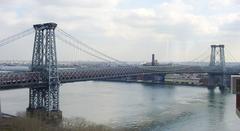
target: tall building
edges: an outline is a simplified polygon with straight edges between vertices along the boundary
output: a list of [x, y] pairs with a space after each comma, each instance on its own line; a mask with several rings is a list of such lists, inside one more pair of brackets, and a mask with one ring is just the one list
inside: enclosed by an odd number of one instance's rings
[[239, 117], [240, 117], [240, 75], [232, 75], [231, 78], [231, 89], [232, 93], [236, 94], [236, 112]]

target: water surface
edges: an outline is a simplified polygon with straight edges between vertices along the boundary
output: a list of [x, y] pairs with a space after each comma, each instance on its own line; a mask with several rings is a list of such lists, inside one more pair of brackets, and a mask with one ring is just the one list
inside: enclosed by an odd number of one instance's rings
[[[63, 116], [68, 118], [75, 117], [82, 117], [88, 120], [96, 123], [103, 124], [114, 127], [124, 127], [135, 128], [145, 130], [162, 131], [186, 131], [190, 130], [199, 131], [207, 131], [205, 130], [214, 131], [240, 131], [240, 120], [235, 113], [235, 95], [226, 93], [223, 94], [216, 89], [214, 92], [202, 87], [179, 86], [152, 84], [127, 83], [113, 82], [94, 82], [90, 81], [88, 82], [81, 82], [65, 84], [61, 86], [60, 93], [60, 108], [63, 112]], [[18, 112], [24, 111], [28, 105], [28, 89], [20, 89], [14, 90], [0, 91], [0, 95], [2, 104], [2, 111], [6, 113], [15, 114]]]

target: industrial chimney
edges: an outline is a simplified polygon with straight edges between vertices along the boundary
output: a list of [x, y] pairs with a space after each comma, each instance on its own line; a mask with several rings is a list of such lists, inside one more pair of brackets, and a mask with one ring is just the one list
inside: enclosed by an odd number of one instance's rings
[[2, 118], [1, 105], [1, 98], [0, 101], [0, 120]]
[[152, 66], [155, 66], [155, 56], [156, 55], [152, 54]]

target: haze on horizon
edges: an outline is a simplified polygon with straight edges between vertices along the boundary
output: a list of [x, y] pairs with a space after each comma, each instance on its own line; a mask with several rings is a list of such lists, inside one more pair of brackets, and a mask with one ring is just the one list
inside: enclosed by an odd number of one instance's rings
[[[88, 44], [90, 46], [103, 52], [108, 55], [124, 61], [149, 61], [152, 53], [156, 53], [156, 59], [161, 62], [172, 61], [187, 61], [197, 57], [205, 51], [210, 51], [210, 44], [224, 44], [229, 52], [240, 61], [240, 43], [240, 0], [203, 0], [199, 1], [193, 0], [102, 0], [23, 0], [0, 0], [0, 40], [6, 37], [17, 33], [29, 28], [34, 24], [49, 22], [56, 22], [60, 28]], [[0, 60], [30, 60], [32, 55], [33, 35], [0, 48]], [[59, 51], [58, 56], [63, 60], [77, 60], [71, 56], [78, 56], [80, 60], [88, 60], [92, 58], [82, 53], [81, 54], [65, 45], [57, 43]]]

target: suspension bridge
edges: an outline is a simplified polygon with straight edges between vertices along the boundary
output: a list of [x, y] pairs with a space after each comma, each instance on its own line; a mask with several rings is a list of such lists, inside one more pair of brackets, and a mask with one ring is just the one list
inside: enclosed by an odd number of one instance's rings
[[[203, 66], [182, 65], [162, 66], [152, 66], [130, 65], [105, 54], [93, 48], [82, 42], [63, 30], [57, 27], [57, 23], [45, 23], [43, 24], [37, 24], [33, 26], [34, 28], [29, 29], [0, 41], [0, 47], [7, 45], [30, 34], [35, 33], [33, 50], [31, 67], [28, 71], [8, 72], [0, 72], [0, 89], [29, 88], [29, 106], [26, 111], [33, 112], [41, 110], [47, 112], [55, 116], [61, 117], [61, 112], [59, 108], [59, 88], [61, 84], [72, 82], [94, 80], [105, 80], [109, 79], [141, 75], [177, 74], [186, 73], [207, 73], [209, 86], [214, 86], [219, 85], [223, 87], [227, 87], [227, 80], [231, 75], [240, 73], [240, 68], [226, 67], [225, 62], [224, 45], [211, 45], [211, 53], [209, 65]], [[118, 64], [118, 66], [110, 67], [100, 67], [84, 69], [59, 69], [58, 66], [56, 43], [56, 38], [77, 49], [87, 54], [104, 61]], [[84, 46], [92, 52], [84, 50], [75, 44], [73, 43], [78, 43]], [[55, 32], [59, 32], [57, 36]]]

